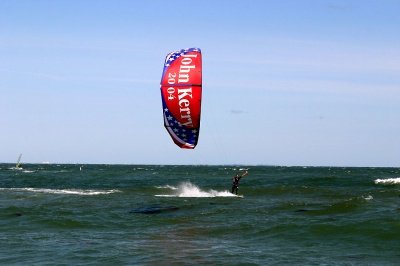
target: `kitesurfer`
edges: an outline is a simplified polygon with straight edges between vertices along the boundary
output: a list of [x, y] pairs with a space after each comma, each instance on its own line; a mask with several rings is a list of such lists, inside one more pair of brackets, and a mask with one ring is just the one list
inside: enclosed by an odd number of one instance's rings
[[240, 175], [238, 172], [232, 179], [232, 186], [231, 193], [234, 194], [234, 191], [237, 196], [238, 192], [238, 188], [240, 179], [248, 174], [248, 170], [244, 170], [246, 171]]

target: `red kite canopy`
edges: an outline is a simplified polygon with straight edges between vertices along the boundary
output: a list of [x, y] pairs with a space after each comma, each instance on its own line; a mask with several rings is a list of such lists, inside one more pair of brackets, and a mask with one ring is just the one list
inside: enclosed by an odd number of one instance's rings
[[169, 53], [166, 57], [161, 82], [161, 91], [164, 119], [164, 125], [176, 145], [182, 148], [190, 149], [194, 149], [197, 144], [198, 140], [200, 125], [202, 87], [202, 58], [200, 49], [196, 48], [190, 48]]

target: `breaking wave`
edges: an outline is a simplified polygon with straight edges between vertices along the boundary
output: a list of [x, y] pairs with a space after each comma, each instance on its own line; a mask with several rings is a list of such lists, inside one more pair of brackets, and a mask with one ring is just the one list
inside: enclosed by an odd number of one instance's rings
[[86, 196], [97, 195], [110, 194], [118, 192], [122, 192], [118, 190], [92, 190], [72, 189], [55, 189], [35, 188], [0, 188], [0, 191], [7, 191], [28, 192], [42, 193], [53, 194], [61, 194], [82, 195], [88, 195]]
[[177, 190], [178, 188], [173, 186], [167, 185], [163, 186], [156, 186], [156, 188], [161, 189], [166, 189]]
[[204, 191], [202, 190], [197, 186], [189, 182], [182, 182], [178, 187], [168, 186], [170, 185], [157, 187], [158, 188], [167, 188], [175, 191], [174, 192], [173, 194], [168, 194], [156, 195], [154, 196], [161, 197], [197, 197], [195, 198], [204, 197], [236, 197], [236, 195], [229, 193], [231, 192], [225, 191], [218, 191], [214, 190]]
[[377, 184], [400, 184], [400, 177], [396, 178], [392, 178], [384, 179], [377, 179], [374, 181], [376, 185]]

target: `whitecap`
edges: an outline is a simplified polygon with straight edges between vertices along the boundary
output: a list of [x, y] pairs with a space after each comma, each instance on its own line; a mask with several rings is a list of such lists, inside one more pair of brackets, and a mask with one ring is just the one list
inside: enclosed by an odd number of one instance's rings
[[110, 194], [118, 192], [122, 192], [118, 190], [97, 190], [69, 189], [56, 189], [36, 188], [0, 188], [0, 190], [7, 191], [28, 192], [42, 193], [51, 194], [62, 194], [79, 195], [83, 195], [87, 196], [96, 195]]
[[218, 191], [214, 190], [204, 191], [202, 190], [197, 186], [189, 182], [184, 182], [179, 185], [174, 194], [159, 195], [155, 195], [155, 196], [162, 197], [184, 197], [188, 198], [192, 197], [197, 198], [218, 197], [235, 197], [237, 196], [227, 191]]
[[32, 170], [23, 170], [23, 173], [33, 173], [36, 171]]
[[371, 195], [367, 195], [369, 196], [363, 196], [364, 199], [368, 201], [373, 199], [373, 196]]
[[12, 170], [16, 170], [21, 171], [24, 169], [21, 167], [12, 167], [7, 169]]
[[373, 182], [375, 182], [375, 184], [400, 184], [400, 177], [395, 178], [381, 179], [377, 179]]
[[166, 189], [177, 190], [178, 188], [173, 186], [167, 185], [163, 186], [156, 186], [157, 189]]

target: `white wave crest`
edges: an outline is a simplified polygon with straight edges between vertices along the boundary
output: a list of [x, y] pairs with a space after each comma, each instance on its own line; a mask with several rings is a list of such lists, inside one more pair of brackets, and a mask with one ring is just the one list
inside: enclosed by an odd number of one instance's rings
[[167, 185], [163, 186], [156, 186], [156, 188], [161, 189], [166, 189], [177, 190], [178, 188], [173, 186]]
[[0, 188], [0, 191], [4, 191], [31, 192], [39, 193], [56, 194], [64, 194], [79, 195], [83, 195], [87, 196], [96, 195], [110, 194], [118, 192], [122, 192], [118, 190], [92, 190], [72, 189], [55, 189], [35, 188]]
[[363, 200], [364, 199], [367, 201], [373, 200], [373, 196], [371, 195], [367, 195], [369, 196], [363, 196]]
[[231, 192], [225, 191], [218, 191], [214, 190], [204, 191], [195, 185], [189, 182], [184, 182], [179, 185], [174, 194], [160, 195], [156, 195], [154, 196], [163, 197], [194, 197], [198, 198], [203, 197], [236, 197], [236, 195], [229, 193]]
[[32, 170], [23, 170], [24, 173], [33, 173], [36, 171]]
[[374, 181], [376, 185], [377, 184], [400, 184], [400, 177], [396, 178], [392, 178], [384, 179], [377, 179]]

